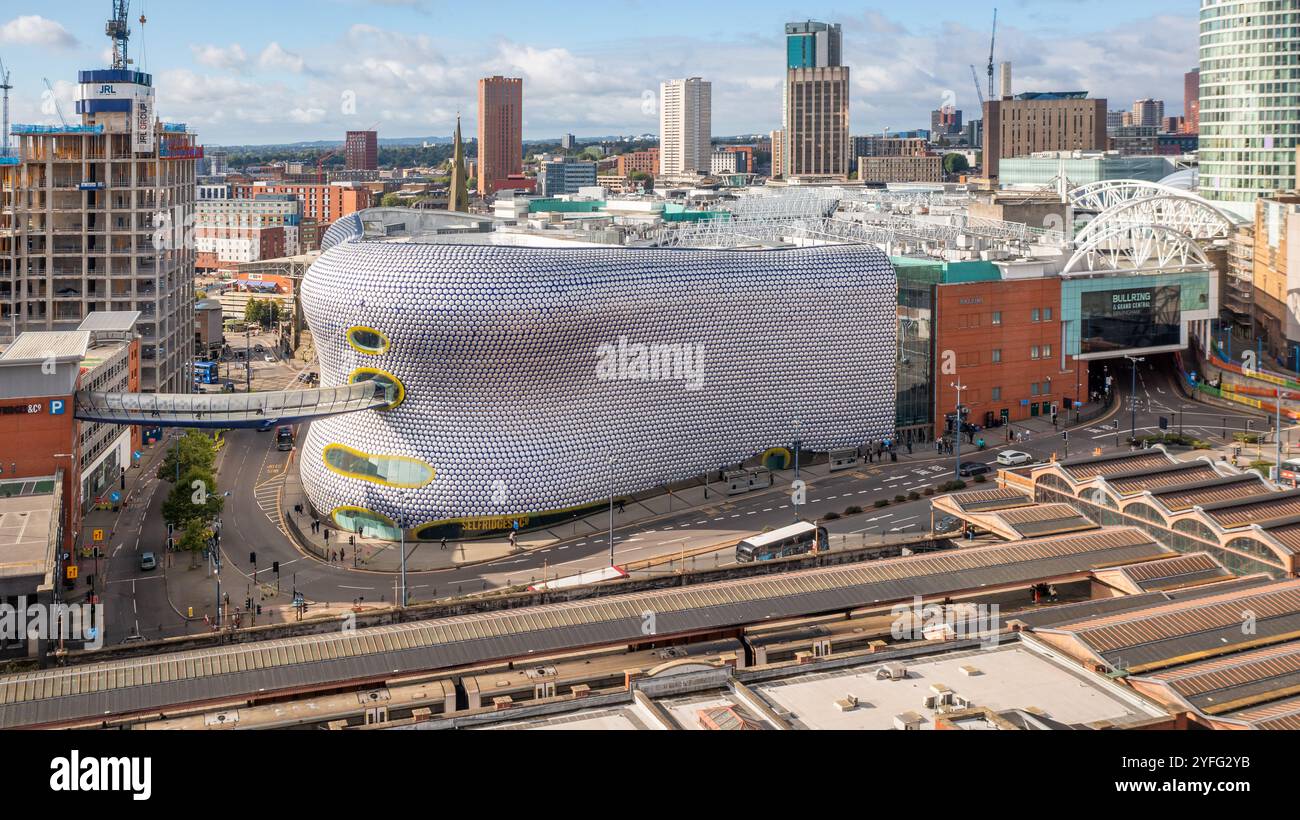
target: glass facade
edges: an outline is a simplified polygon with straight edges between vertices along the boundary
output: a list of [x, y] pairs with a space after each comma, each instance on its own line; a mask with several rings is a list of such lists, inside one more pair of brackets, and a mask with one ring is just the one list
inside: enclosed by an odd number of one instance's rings
[[909, 260], [894, 259], [898, 277], [897, 394], [897, 427], [901, 434], [913, 429], [914, 435], [924, 429], [927, 435], [932, 435], [934, 420], [933, 366], [934, 314], [935, 287], [942, 279], [943, 263], [919, 263]]
[[326, 468], [337, 474], [389, 487], [406, 488], [416, 488], [425, 486], [432, 482], [435, 476], [435, 470], [423, 462], [409, 457], [367, 454], [339, 444], [331, 444], [324, 448], [323, 458]]
[[1300, 0], [1202, 0], [1200, 18], [1200, 194], [1246, 217], [1253, 217], [1255, 200], [1262, 194], [1296, 187], [1296, 148], [1300, 134]]
[[[1208, 272], [1063, 279], [1062, 283], [1061, 318], [1064, 325], [1065, 356], [1080, 355], [1080, 329], [1084, 294], [1089, 294], [1130, 289], [1134, 290], [1175, 286], [1180, 288], [1179, 310], [1181, 314], [1180, 321], [1185, 324], [1189, 318], [1210, 318], [1211, 277], [1217, 275]], [[1114, 355], [1119, 355], [1124, 351], [1116, 351]]]
[[373, 538], [390, 541], [399, 540], [402, 533], [396, 524], [386, 517], [364, 508], [346, 507], [334, 510], [331, 515], [336, 524], [344, 530], [355, 533], [365, 538]]

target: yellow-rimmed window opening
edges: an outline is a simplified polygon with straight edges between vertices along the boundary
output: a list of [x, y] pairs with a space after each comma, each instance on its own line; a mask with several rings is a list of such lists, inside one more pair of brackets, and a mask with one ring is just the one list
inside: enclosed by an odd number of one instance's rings
[[393, 374], [380, 369], [363, 367], [355, 370], [349, 375], [349, 384], [354, 384], [364, 381], [371, 381], [394, 388], [394, 400], [384, 409], [389, 410], [393, 409], [400, 405], [404, 400], [405, 395], [404, 386]]
[[324, 449], [323, 460], [326, 467], [336, 474], [385, 486], [399, 488], [419, 488], [427, 485], [434, 480], [436, 473], [433, 467], [418, 459], [402, 456], [374, 454], [368, 454], [340, 444], [330, 444]]
[[365, 538], [375, 538], [383, 540], [400, 540], [401, 532], [395, 522], [383, 515], [367, 509], [358, 507], [341, 507], [334, 510], [331, 514], [332, 519], [344, 530], [355, 533]]
[[377, 329], [361, 326], [350, 328], [347, 334], [347, 338], [350, 345], [359, 352], [371, 355], [380, 355], [386, 353], [391, 344], [387, 336]]

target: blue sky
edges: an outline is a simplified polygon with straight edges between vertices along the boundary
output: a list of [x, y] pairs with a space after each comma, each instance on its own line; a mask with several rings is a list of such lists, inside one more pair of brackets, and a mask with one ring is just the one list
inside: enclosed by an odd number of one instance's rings
[[[628, 0], [582, 3], [420, 0], [304, 0], [197, 2], [190, 0], [134, 0], [132, 55], [155, 76], [162, 117], [190, 123], [209, 144], [261, 143], [340, 138], [343, 130], [377, 125], [386, 137], [449, 134], [458, 110], [473, 133], [477, 77], [500, 73], [525, 79], [525, 137], [656, 132], [658, 82], [674, 77], [701, 76], [714, 82], [714, 134], [765, 132], [780, 125], [783, 22], [809, 18], [842, 23], [853, 84], [852, 113], [854, 133], [928, 127], [928, 111], [953, 98], [969, 115], [979, 108], [969, 65], [985, 70], [993, 2], [843, 2]], [[1016, 90], [1085, 89], [1110, 100], [1112, 109], [1126, 108], [1139, 97], [1165, 98], [1170, 115], [1182, 111], [1182, 74], [1196, 63], [1196, 0], [999, 0], [998, 58], [1014, 62]], [[109, 56], [103, 27], [112, 5], [108, 0], [8, 1], [0, 15], [0, 57], [14, 74], [14, 120], [48, 122], [55, 117], [42, 102], [43, 76], [53, 82], [66, 110], [71, 110], [77, 69], [102, 67]], [[142, 35], [137, 20], [142, 11], [149, 18]]]

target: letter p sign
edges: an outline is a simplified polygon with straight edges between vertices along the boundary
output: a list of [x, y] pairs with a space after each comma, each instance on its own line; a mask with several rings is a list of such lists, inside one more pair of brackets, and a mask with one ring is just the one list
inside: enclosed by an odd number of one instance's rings
[[66, 404], [63, 400], [52, 400], [50, 403], [50, 411], [51, 415], [61, 415], [65, 414]]

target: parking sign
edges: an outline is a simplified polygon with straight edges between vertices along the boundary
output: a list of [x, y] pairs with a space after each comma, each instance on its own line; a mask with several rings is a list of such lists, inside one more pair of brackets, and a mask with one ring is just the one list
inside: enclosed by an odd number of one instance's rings
[[52, 400], [50, 403], [50, 411], [51, 415], [61, 415], [65, 414], [66, 404], [63, 400]]

